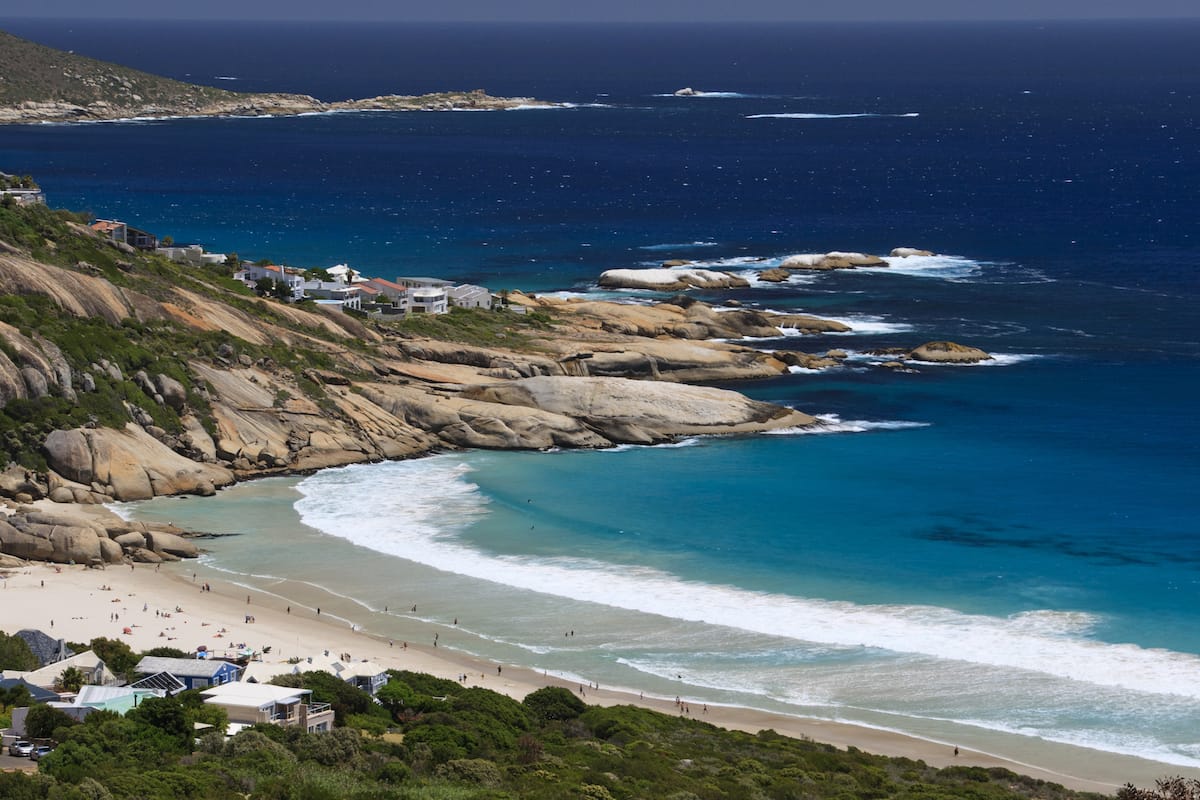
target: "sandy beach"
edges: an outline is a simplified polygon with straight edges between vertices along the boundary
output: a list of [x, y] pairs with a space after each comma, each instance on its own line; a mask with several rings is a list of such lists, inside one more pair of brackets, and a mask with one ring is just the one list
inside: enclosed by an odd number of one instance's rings
[[[498, 691], [518, 699], [543, 686], [560, 685], [585, 694], [588, 704], [634, 704], [672, 714], [681, 713], [673, 698], [650, 697], [581, 685], [518, 666], [481, 661], [446, 648], [392, 640], [373, 634], [356, 623], [228, 583], [198, 576], [187, 562], [157, 566], [146, 564], [100, 570], [38, 563], [8, 576], [0, 590], [0, 628], [9, 633], [31, 626], [79, 643], [98, 636], [121, 639], [138, 652], [165, 645], [189, 651], [203, 645], [218, 656], [243, 646], [266, 652], [263, 661], [284, 663], [288, 658], [348, 654], [352, 660], [371, 660], [387, 668], [413, 670], [455, 680], [465, 673], [468, 683]], [[689, 714], [719, 726], [753, 732], [768, 728], [790, 735], [881, 754], [919, 759], [936, 766], [960, 765], [998, 766], [1077, 789], [1111, 793], [1126, 781], [1150, 784], [1154, 778], [1175, 772], [1170, 767], [1116, 755], [1083, 750], [1068, 765], [1007, 759], [962, 748], [956, 757], [953, 744], [933, 742], [876, 729], [737, 708], [689, 703]]]

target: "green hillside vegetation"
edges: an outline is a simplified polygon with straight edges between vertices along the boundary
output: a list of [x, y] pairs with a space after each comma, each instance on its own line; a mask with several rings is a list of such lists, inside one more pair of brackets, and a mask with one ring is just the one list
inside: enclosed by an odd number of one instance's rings
[[25, 101], [44, 102], [61, 102], [84, 106], [94, 102], [107, 102], [120, 106], [139, 104], [192, 105], [236, 97], [236, 93], [181, 82], [44, 46], [0, 31], [0, 105], [16, 105]]
[[[81, 724], [48, 707], [34, 707], [28, 719], [29, 735], [57, 740], [58, 748], [39, 762], [39, 774], [0, 773], [0, 796], [12, 800], [158, 800], [508, 800], [623, 800], [642, 797], [669, 800], [750, 800], [896, 798], [903, 800], [1017, 800], [1028, 797], [1049, 800], [1096, 797], [998, 769], [967, 767], [933, 769], [918, 761], [880, 757], [762, 731], [756, 735], [722, 730], [706, 723], [629, 706], [590, 707], [565, 688], [545, 687], [518, 701], [492, 691], [418, 673], [392, 670], [377, 702], [360, 690], [323, 671], [284, 676], [276, 681], [313, 690], [312, 701], [332, 703], [339, 725], [329, 733], [308, 734], [297, 729], [258, 724], [226, 739], [224, 711], [205, 705], [197, 690], [143, 702], [123, 718], [111, 712], [94, 712]], [[194, 739], [194, 723], [211, 725], [211, 731]], [[23, 702], [19, 694], [0, 701]]]

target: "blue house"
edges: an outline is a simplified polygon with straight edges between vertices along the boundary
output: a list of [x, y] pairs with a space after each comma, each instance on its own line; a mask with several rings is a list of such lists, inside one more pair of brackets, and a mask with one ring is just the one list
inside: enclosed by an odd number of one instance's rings
[[242, 668], [233, 663], [219, 660], [158, 657], [146, 656], [138, 664], [134, 670], [140, 675], [148, 676], [166, 673], [176, 678], [183, 684], [185, 689], [206, 688], [237, 681]]

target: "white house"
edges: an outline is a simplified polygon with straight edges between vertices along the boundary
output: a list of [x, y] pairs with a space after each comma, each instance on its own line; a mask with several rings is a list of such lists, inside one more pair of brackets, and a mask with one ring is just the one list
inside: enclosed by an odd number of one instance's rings
[[409, 287], [407, 293], [408, 303], [407, 311], [411, 314], [445, 314], [449, 311], [447, 289], [440, 287]]
[[224, 264], [228, 258], [225, 253], [206, 253], [202, 246], [197, 244], [161, 246], [154, 252], [165, 256], [173, 261], [191, 266], [203, 266]]
[[448, 300], [451, 305], [463, 308], [471, 308], [490, 309], [492, 305], [492, 298], [489, 290], [481, 286], [464, 284], [452, 287], [446, 289]]
[[221, 685], [202, 691], [206, 703], [222, 707], [226, 712], [230, 723], [247, 724], [266, 723], [299, 727], [310, 733], [328, 731], [333, 727], [334, 713], [327, 703], [308, 703], [311, 690], [277, 686], [271, 684], [251, 683], [239, 681]]
[[255, 288], [259, 280], [264, 278], [283, 283], [287, 286], [290, 298], [293, 302], [304, 298], [304, 279], [300, 270], [283, 266], [269, 265], [245, 264], [242, 269], [234, 274], [234, 279], [242, 282], [251, 288]]
[[350, 309], [361, 310], [362, 295], [358, 286], [345, 284], [338, 281], [330, 281], [311, 280], [302, 282], [302, 289], [306, 297], [312, 298], [325, 305], [335, 305], [343, 309]]
[[28, 683], [43, 687], [54, 687], [64, 670], [72, 667], [80, 671], [84, 678], [84, 683], [100, 686], [114, 686], [119, 682], [115, 675], [109, 670], [102, 659], [92, 651], [88, 650], [68, 657], [33, 671], [26, 672], [12, 671], [4, 671], [3, 678], [23, 678]]

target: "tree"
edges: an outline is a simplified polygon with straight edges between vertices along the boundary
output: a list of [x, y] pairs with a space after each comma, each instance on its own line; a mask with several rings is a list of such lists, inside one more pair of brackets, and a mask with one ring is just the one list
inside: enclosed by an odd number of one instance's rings
[[20, 636], [10, 635], [0, 631], [0, 669], [8, 670], [27, 671], [36, 670], [40, 665], [26, 642]]
[[561, 721], [575, 719], [587, 710], [587, 705], [572, 692], [562, 687], [544, 687], [533, 692], [526, 696], [522, 702], [540, 722], [555, 720]]
[[57, 679], [57, 684], [63, 691], [77, 693], [86, 682], [86, 677], [81, 670], [73, 666], [69, 666], [63, 670]]
[[1120, 800], [1200, 800], [1200, 780], [1194, 779], [1186, 779], [1179, 776], [1157, 780], [1155, 790], [1137, 788], [1131, 784], [1127, 784], [1118, 791], [1116, 797]]
[[126, 676], [132, 673], [140, 659], [130, 646], [121, 640], [98, 637], [91, 640], [89, 647], [102, 660], [115, 675]]
[[25, 721], [26, 735], [31, 738], [38, 739], [57, 739], [55, 732], [60, 729], [70, 728], [78, 724], [76, 720], [59, 709], [47, 705], [41, 704], [30, 708]]
[[159, 646], [143, 652], [143, 657], [190, 658], [194, 655], [177, 648], [166, 646]]
[[169, 235], [163, 236], [160, 241], [160, 244], [165, 247], [171, 247], [174, 243], [173, 237]]
[[152, 726], [160, 731], [176, 743], [179, 750], [183, 752], [190, 750], [193, 727], [188, 715], [179, 699], [175, 697], [166, 697], [162, 698], [150, 697], [142, 701], [140, 705], [126, 713], [126, 719]]

